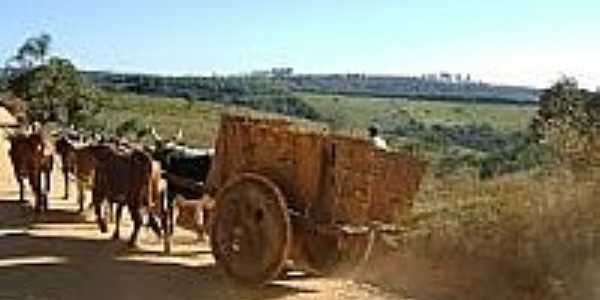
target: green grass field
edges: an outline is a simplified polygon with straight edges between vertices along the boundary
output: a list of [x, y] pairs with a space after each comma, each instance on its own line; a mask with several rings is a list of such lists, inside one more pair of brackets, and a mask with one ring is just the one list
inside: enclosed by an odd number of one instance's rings
[[380, 98], [352, 96], [306, 94], [298, 94], [319, 112], [326, 116], [336, 117], [342, 128], [364, 128], [372, 122], [390, 122], [410, 118], [428, 124], [460, 125], [473, 124], [488, 124], [497, 129], [520, 130], [526, 128], [537, 107], [530, 105], [466, 103], [418, 100], [399, 98]]
[[98, 115], [98, 121], [110, 131], [114, 129], [125, 121], [135, 119], [147, 126], [153, 126], [162, 137], [168, 138], [174, 135], [181, 128], [184, 134], [184, 138], [188, 144], [196, 146], [208, 146], [212, 144], [217, 132], [220, 115], [226, 108], [217, 104], [205, 102], [189, 103], [182, 99], [153, 97], [128, 94], [116, 94], [111, 96], [105, 104], [103, 112]]
[[[344, 132], [354, 131], [363, 134], [366, 127], [373, 122], [384, 124], [393, 124], [411, 119], [427, 125], [439, 124], [448, 125], [487, 124], [498, 130], [517, 131], [525, 129], [535, 111], [535, 106], [500, 104], [476, 104], [405, 99], [399, 98], [367, 98], [363, 97], [309, 94], [298, 94], [305, 102], [311, 106], [336, 130]], [[220, 115], [225, 112], [239, 112], [258, 113], [250, 109], [207, 102], [190, 102], [177, 98], [152, 97], [130, 94], [111, 94], [105, 104], [104, 110], [98, 117], [98, 121], [109, 130], [113, 130], [123, 122], [133, 119], [142, 124], [155, 127], [162, 137], [172, 137], [181, 127], [186, 143], [196, 146], [211, 146], [217, 133]]]
[[237, 106], [198, 101], [190, 102], [180, 98], [155, 97], [132, 94], [110, 94], [104, 102], [102, 112], [95, 117], [100, 126], [110, 132], [114, 132], [117, 127], [125, 122], [133, 120], [142, 127], [154, 127], [160, 136], [164, 138], [169, 138], [175, 135], [180, 128], [183, 132], [183, 137], [185, 144], [198, 147], [213, 147], [218, 132], [220, 117], [223, 113], [245, 114], [270, 118], [275, 117], [284, 117], [290, 120], [295, 124], [301, 124], [308, 127], [311, 122], [306, 120], [277, 115], [271, 113], [261, 112], [248, 108]]

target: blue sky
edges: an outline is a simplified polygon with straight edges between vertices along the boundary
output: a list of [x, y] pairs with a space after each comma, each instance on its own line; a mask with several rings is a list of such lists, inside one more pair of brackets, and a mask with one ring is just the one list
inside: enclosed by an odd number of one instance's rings
[[195, 0], [173, 1], [158, 0], [134, 1], [113, 0], [93, 1], [67, 0], [5, 0], [0, 6], [0, 61], [8, 58], [27, 37], [48, 31], [53, 37], [53, 53], [71, 58], [80, 68], [117, 71], [177, 74], [235, 73], [278, 66], [292, 66], [299, 73], [355, 72], [418, 75], [424, 73], [444, 71], [472, 74], [476, 78], [493, 82], [546, 86], [563, 74], [576, 76], [585, 87], [600, 86], [600, 17], [600, 0], [545, 1], [527, 0], [480, 1], [468, 0], [457, 1], [407, 0], [286, 1], [282, 0], [232, 1], [209, 1]]

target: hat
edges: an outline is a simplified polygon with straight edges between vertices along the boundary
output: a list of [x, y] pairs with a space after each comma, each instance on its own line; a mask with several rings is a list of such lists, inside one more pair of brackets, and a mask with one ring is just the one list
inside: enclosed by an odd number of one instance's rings
[[368, 127], [368, 131], [371, 136], [374, 136], [378, 134], [380, 130], [379, 126], [376, 124], [372, 124]]

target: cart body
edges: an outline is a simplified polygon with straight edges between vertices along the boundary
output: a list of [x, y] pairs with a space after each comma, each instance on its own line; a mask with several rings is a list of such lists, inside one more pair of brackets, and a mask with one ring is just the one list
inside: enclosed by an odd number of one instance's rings
[[[390, 225], [408, 213], [427, 165], [407, 153], [385, 151], [374, 147], [368, 139], [329, 135], [326, 130], [298, 128], [285, 119], [255, 119], [244, 116], [223, 115], [213, 165], [207, 180], [207, 190], [215, 196], [217, 205], [215, 224], [213, 228], [213, 252], [219, 263], [223, 263], [230, 274], [244, 281], [267, 282], [279, 273], [287, 261], [293, 261], [294, 265], [316, 272], [326, 272], [336, 267], [344, 257], [352, 259], [363, 258], [368, 255], [374, 224]], [[271, 245], [267, 247], [256, 245], [265, 242]], [[252, 249], [251, 254], [244, 253], [244, 249]]]

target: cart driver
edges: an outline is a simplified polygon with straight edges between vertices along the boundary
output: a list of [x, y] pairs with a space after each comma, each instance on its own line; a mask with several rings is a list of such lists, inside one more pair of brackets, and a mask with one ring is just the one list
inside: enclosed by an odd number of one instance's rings
[[379, 130], [378, 126], [374, 124], [375, 125], [371, 125], [368, 129], [369, 135], [375, 147], [380, 148], [378, 149], [386, 150], [388, 149], [386, 141], [379, 134]]

